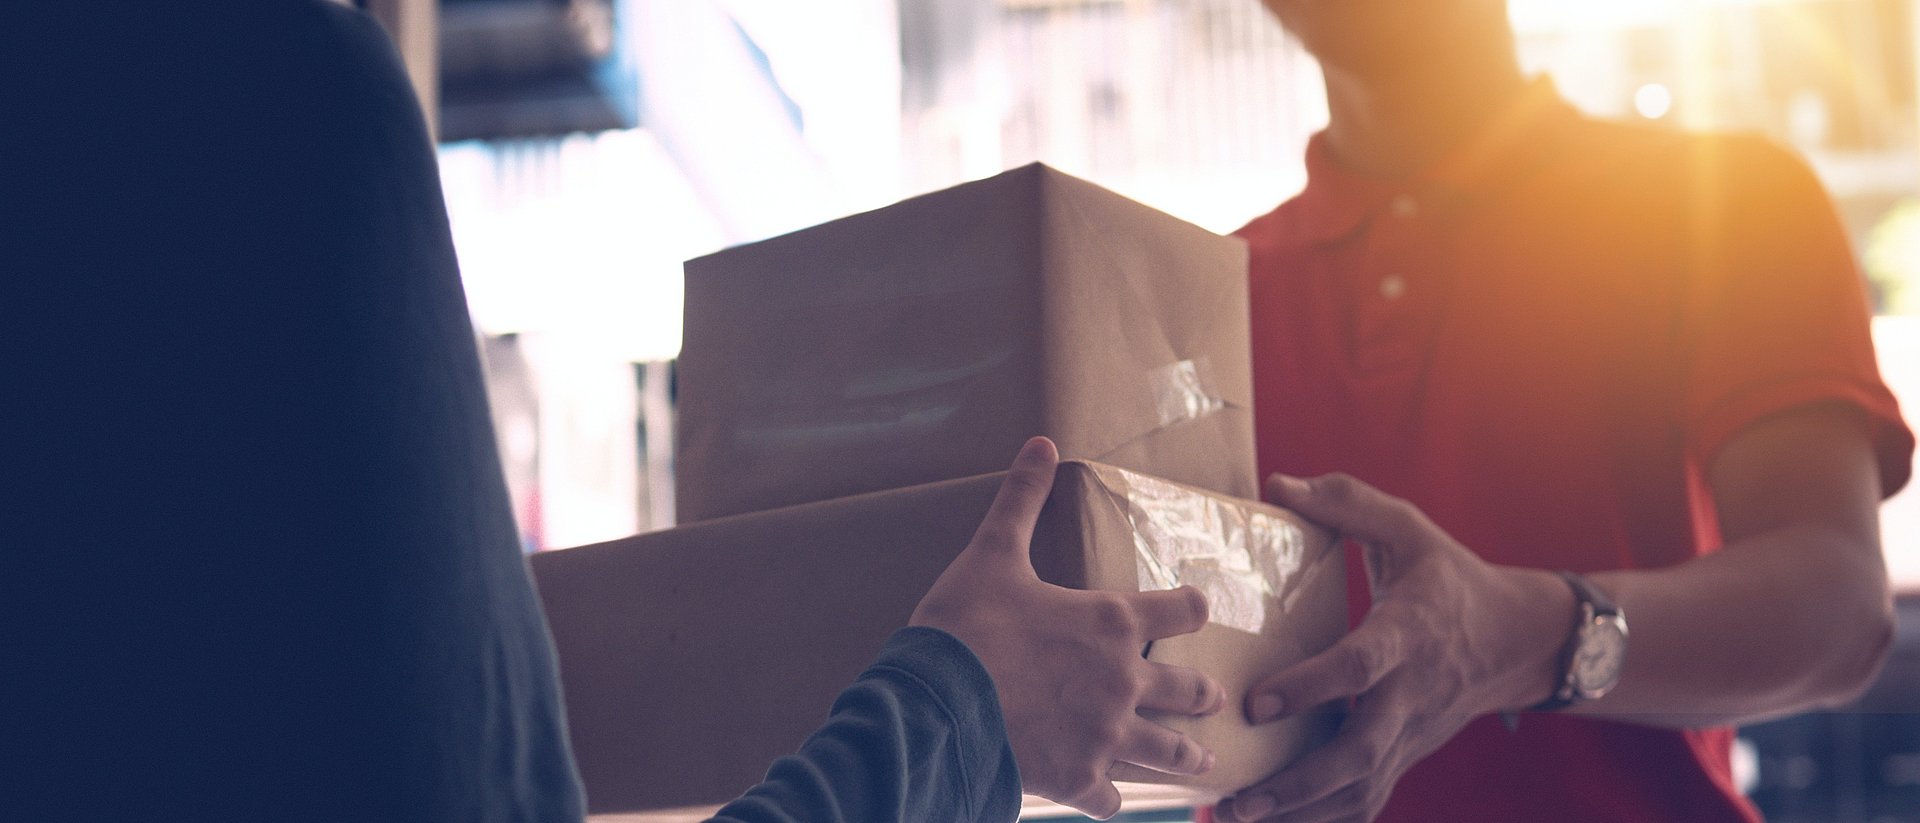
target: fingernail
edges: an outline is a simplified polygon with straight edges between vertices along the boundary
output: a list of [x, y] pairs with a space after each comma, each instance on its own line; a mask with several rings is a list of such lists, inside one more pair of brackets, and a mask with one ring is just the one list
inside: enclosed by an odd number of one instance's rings
[[1203, 774], [1209, 771], [1214, 767], [1216, 759], [1214, 753], [1210, 750], [1203, 750], [1203, 756], [1197, 773]]
[[1280, 696], [1271, 694], [1263, 694], [1255, 697], [1251, 702], [1249, 710], [1249, 720], [1254, 723], [1265, 723], [1281, 714], [1285, 704]]
[[1275, 807], [1275, 802], [1271, 796], [1263, 793], [1238, 797], [1234, 800], [1233, 809], [1236, 817], [1243, 821], [1256, 821], [1273, 811]]
[[1037, 436], [1028, 440], [1023, 446], [1019, 453], [1019, 457], [1039, 457], [1052, 445], [1045, 437]]

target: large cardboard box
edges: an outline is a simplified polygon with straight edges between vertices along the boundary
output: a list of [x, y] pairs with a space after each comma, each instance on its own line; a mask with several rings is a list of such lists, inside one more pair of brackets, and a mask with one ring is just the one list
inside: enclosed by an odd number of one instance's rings
[[[796, 749], [825, 718], [832, 699], [870, 663], [890, 633], [907, 622], [920, 597], [969, 540], [1003, 477], [989, 475], [734, 517], [597, 545], [534, 555], [532, 565], [557, 646], [574, 749], [593, 813], [667, 812], [667, 818], [697, 818], [758, 782], [773, 759]], [[1125, 591], [1193, 584], [1209, 595], [1212, 622], [1199, 632], [1151, 644], [1150, 659], [1198, 667], [1221, 680], [1230, 708], [1210, 718], [1167, 719], [1218, 753], [1215, 770], [1198, 778], [1173, 778], [1140, 770], [1129, 779], [1173, 781], [1173, 786], [1128, 785], [1129, 806], [1206, 801], [1262, 778], [1329, 732], [1330, 718], [1316, 714], [1258, 728], [1247, 725], [1239, 708], [1249, 684], [1334, 642], [1345, 630], [1343, 562], [1326, 534], [1275, 507], [1218, 496], [1107, 466], [1070, 461], [1062, 465], [1035, 539], [1033, 555], [1042, 578], [1067, 586]]]
[[1251, 411], [1246, 251], [1242, 241], [1214, 234], [1081, 180], [1038, 164], [772, 239], [686, 262], [684, 346], [679, 362], [678, 518], [682, 523], [992, 472], [1031, 435], [1049, 435], [1066, 458], [1095, 460], [1245, 498], [1257, 498]]

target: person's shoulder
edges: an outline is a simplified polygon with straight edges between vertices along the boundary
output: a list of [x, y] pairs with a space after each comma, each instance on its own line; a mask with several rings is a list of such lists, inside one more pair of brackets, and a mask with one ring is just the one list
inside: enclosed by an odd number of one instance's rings
[[1582, 158], [1576, 167], [1585, 175], [1627, 181], [1659, 180], [1693, 190], [1695, 195], [1725, 197], [1736, 193], [1771, 194], [1820, 192], [1820, 185], [1812, 169], [1798, 153], [1760, 133], [1728, 130], [1687, 130], [1650, 122], [1580, 116], [1567, 131], [1566, 156]]
[[384, 26], [365, 12], [332, 0], [257, 0], [246, 9], [234, 13], [231, 20], [245, 30], [229, 39], [246, 40], [239, 62], [252, 68], [254, 75], [252, 92], [265, 119], [302, 133], [301, 142], [330, 144], [350, 154], [385, 140], [395, 127], [421, 118], [403, 62]]
[[322, 89], [307, 87], [292, 89], [287, 84], [311, 82], [310, 78], [354, 78], [356, 66], [376, 66], [383, 73], [393, 61], [391, 40], [378, 20], [348, 4], [327, 0], [183, 0], [164, 4], [131, 4], [115, 11], [107, 26], [136, 51], [162, 53], [190, 68], [224, 66], [245, 71], [230, 71], [225, 85], [258, 89], [282, 88], [285, 97], [311, 98]]
[[1692, 134], [1687, 169], [1695, 180], [1714, 188], [1705, 194], [1754, 199], [1749, 205], [1790, 205], [1808, 198], [1827, 199], [1827, 194], [1814, 169], [1802, 154], [1768, 137], [1756, 133], [1736, 132], [1704, 132]]
[[251, 3], [246, 11], [237, 13], [235, 20], [252, 29], [261, 47], [284, 49], [287, 57], [313, 61], [330, 68], [347, 67], [369, 63], [384, 64], [391, 61], [392, 43], [381, 24], [369, 15], [348, 5], [330, 0], [266, 0]]
[[349, 4], [332, 0], [247, 0], [243, 2], [223, 3], [228, 19], [242, 25], [302, 33], [311, 36], [332, 36], [356, 40], [381, 36], [382, 29], [372, 17]]
[[336, 38], [338, 43], [357, 50], [368, 50], [372, 53], [384, 56], [393, 52], [392, 43], [383, 26], [369, 15], [355, 8], [330, 0], [287, 0], [288, 6], [287, 15], [299, 25], [308, 28], [318, 36]]
[[1707, 231], [1724, 243], [1740, 244], [1754, 242], [1756, 233], [1787, 232], [1802, 238], [1822, 224], [1822, 214], [1832, 210], [1831, 199], [1808, 162], [1791, 149], [1759, 133], [1727, 130], [1686, 130], [1658, 123], [1612, 120], [1582, 115], [1565, 123], [1550, 159], [1519, 191], [1576, 203], [1579, 214], [1647, 226], [1687, 226], [1692, 233]]
[[19, 16], [23, 19], [48, 23], [87, 22], [105, 38], [130, 37], [177, 50], [189, 46], [201, 49], [283, 49], [291, 42], [327, 43], [335, 45], [384, 41], [384, 30], [372, 17], [350, 5], [332, 0], [182, 0], [163, 4], [127, 4], [106, 12], [58, 4], [29, 4], [35, 11]]

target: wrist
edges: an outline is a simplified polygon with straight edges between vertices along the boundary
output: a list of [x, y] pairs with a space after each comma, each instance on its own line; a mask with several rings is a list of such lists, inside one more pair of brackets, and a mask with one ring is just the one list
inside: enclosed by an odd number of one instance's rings
[[1522, 711], [1546, 701], [1558, 691], [1564, 679], [1565, 656], [1578, 605], [1571, 589], [1556, 573], [1543, 570], [1505, 567], [1512, 590], [1509, 594], [1510, 607], [1502, 622], [1511, 629], [1507, 650], [1508, 665], [1495, 704], [1489, 711], [1513, 712]]

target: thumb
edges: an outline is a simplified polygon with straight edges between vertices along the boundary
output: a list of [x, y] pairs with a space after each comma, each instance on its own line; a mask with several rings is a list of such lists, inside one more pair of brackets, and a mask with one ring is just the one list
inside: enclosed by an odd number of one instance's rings
[[1387, 494], [1364, 482], [1344, 474], [1330, 474], [1308, 479], [1275, 473], [1268, 478], [1266, 489], [1269, 500], [1364, 544], [1382, 544], [1389, 550], [1417, 543], [1420, 535], [1434, 527], [1416, 507], [1404, 500]]
[[1034, 528], [1051, 492], [1059, 458], [1056, 446], [1044, 436], [1028, 440], [1018, 454], [986, 516], [969, 547], [997, 553], [1010, 553], [1028, 559]]
[[1364, 623], [1360, 627], [1323, 651], [1261, 680], [1249, 689], [1244, 708], [1249, 721], [1258, 724], [1305, 712], [1334, 700], [1355, 697], [1372, 688], [1389, 672], [1401, 664], [1403, 644], [1397, 642], [1399, 635], [1374, 623]]

